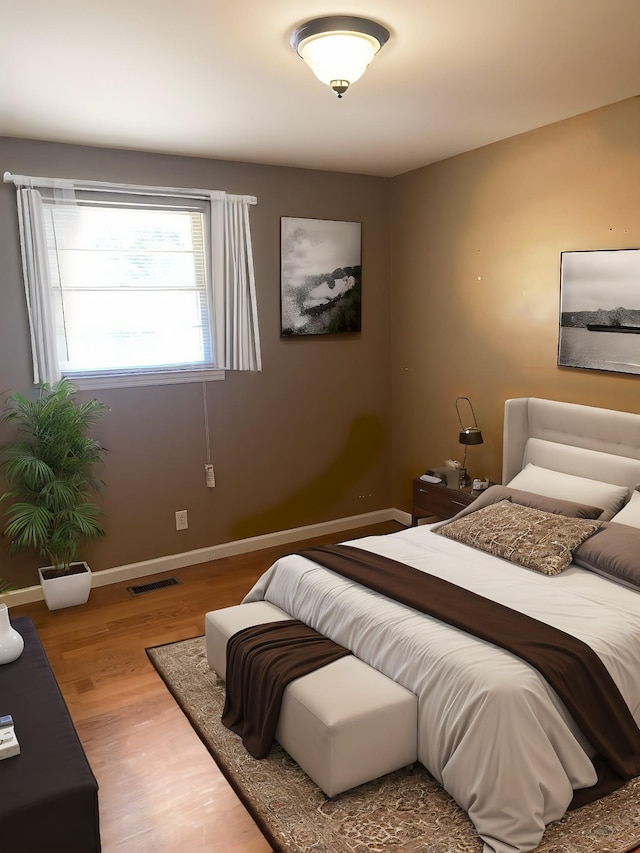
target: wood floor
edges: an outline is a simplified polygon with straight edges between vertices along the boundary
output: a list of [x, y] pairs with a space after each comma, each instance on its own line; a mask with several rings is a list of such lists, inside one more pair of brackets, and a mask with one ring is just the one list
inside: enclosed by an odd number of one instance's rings
[[210, 610], [239, 603], [251, 586], [278, 556], [301, 546], [402, 529], [402, 525], [392, 522], [354, 531], [223, 559], [141, 579], [140, 584], [172, 576], [182, 584], [133, 597], [127, 590], [130, 582], [93, 589], [88, 604], [50, 613], [43, 602], [10, 608], [12, 616], [29, 615], [33, 619], [70, 710], [98, 783], [103, 853], [267, 853], [272, 850], [183, 715], [147, 658], [144, 648], [204, 634], [204, 614]]

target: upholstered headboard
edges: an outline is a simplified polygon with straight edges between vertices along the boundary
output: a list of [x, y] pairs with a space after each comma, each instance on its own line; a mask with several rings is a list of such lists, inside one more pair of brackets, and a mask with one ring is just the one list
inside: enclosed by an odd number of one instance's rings
[[624, 412], [530, 397], [507, 400], [505, 404], [502, 483], [506, 484], [529, 463], [553, 470], [627, 487], [632, 490], [640, 484], [640, 415]]

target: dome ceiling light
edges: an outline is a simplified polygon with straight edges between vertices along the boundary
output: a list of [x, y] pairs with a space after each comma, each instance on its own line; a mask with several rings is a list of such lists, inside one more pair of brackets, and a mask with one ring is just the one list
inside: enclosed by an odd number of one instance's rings
[[291, 36], [291, 45], [309, 66], [318, 79], [332, 88], [340, 99], [350, 85], [360, 78], [373, 58], [388, 40], [390, 32], [379, 24], [364, 18], [349, 16], [329, 16], [311, 20], [298, 27]]

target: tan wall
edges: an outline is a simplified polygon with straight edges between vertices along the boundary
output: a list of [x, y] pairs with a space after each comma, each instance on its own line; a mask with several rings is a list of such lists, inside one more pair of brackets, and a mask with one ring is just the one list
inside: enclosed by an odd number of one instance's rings
[[560, 253], [564, 250], [640, 248], [640, 98], [636, 98], [480, 149], [392, 179], [392, 271], [391, 275], [392, 341], [393, 502], [396, 507], [409, 508], [411, 478], [449, 458], [462, 459], [455, 405], [456, 395], [470, 396], [486, 441], [483, 445], [469, 449], [468, 466], [471, 476], [501, 477], [502, 419], [504, 399], [532, 395], [640, 413], [640, 377], [557, 367]]
[[[217, 487], [208, 491], [204, 480], [205, 446], [202, 384], [102, 391], [94, 394], [112, 409], [97, 431], [110, 452], [103, 472], [107, 538], [87, 546], [82, 555], [98, 570], [256, 535], [390, 507], [390, 444], [388, 179], [5, 139], [0, 139], [0, 166], [2, 172], [216, 189], [259, 197], [251, 214], [264, 368], [262, 374], [228, 373], [226, 381], [207, 383], [208, 416]], [[363, 331], [358, 335], [280, 339], [280, 216], [362, 221]], [[0, 391], [29, 392], [31, 368], [17, 234], [14, 187], [5, 183], [0, 189]], [[20, 586], [35, 584], [39, 557], [6, 558], [6, 541], [0, 544], [0, 576]], [[188, 509], [189, 530], [176, 533], [174, 512]], [[8, 437], [7, 427], [0, 429], [0, 441]]]

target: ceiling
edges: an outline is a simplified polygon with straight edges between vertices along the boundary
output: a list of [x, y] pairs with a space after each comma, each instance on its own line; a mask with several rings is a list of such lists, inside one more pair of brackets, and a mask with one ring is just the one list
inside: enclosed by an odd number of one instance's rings
[[[513, 135], [640, 94], [640, 0], [348, 0], [344, 6], [327, 0], [175, 0], [0, 0], [0, 135], [260, 163], [392, 176]], [[305, 20], [329, 14], [349, 14], [373, 18], [388, 27], [392, 36], [361, 79], [340, 100], [316, 78], [288, 44], [293, 29]]]

